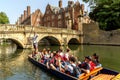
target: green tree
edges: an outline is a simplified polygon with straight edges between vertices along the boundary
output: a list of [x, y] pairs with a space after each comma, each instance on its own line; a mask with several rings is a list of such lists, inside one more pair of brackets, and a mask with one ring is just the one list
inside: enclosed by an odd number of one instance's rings
[[85, 0], [83, 1], [89, 2], [90, 6], [92, 6], [91, 10], [92, 8], [92, 10], [89, 15], [90, 17], [90, 18], [99, 23], [99, 25], [100, 29], [107, 30], [112, 30], [120, 28], [120, 9], [119, 4], [120, 6], [120, 0], [94, 0], [94, 7], [93, 4], [91, 4], [93, 0]]
[[1, 12], [0, 13], [0, 24], [8, 24], [9, 22], [9, 20], [6, 14], [7, 13]]

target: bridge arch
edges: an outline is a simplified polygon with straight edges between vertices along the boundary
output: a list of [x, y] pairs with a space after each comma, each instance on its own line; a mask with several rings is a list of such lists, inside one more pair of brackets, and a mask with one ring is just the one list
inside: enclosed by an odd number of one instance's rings
[[68, 42], [68, 44], [80, 44], [79, 40], [76, 38], [71, 38]]
[[7, 40], [12, 40], [17, 46], [17, 48], [25, 48], [24, 44], [19, 40], [14, 38], [7, 38]]
[[43, 37], [38, 40], [40, 46], [41, 45], [61, 45], [59, 39], [53, 36], [45, 36]]

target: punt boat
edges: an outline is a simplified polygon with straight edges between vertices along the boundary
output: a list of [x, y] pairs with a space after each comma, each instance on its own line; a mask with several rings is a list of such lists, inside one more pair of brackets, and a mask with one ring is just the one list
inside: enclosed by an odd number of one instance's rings
[[75, 77], [62, 72], [56, 70], [50, 69], [47, 68], [46, 65], [37, 61], [32, 58], [32, 55], [29, 55], [28, 58], [28, 60], [38, 67], [50, 73], [51, 73], [56, 76], [62, 79], [63, 80], [120, 80], [120, 73], [109, 69], [103, 68], [102, 67], [94, 70], [87, 74], [84, 73], [78, 78]]

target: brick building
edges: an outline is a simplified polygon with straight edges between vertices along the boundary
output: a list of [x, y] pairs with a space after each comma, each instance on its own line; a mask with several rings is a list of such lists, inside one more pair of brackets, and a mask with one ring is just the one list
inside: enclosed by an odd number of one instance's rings
[[31, 13], [31, 9], [30, 6], [27, 6], [27, 10], [24, 10], [24, 14], [21, 14], [21, 15], [17, 21], [16, 24], [19, 25], [23, 25], [21, 24], [25, 25], [38, 26], [42, 25], [42, 19], [43, 15], [39, 9], [35, 10], [35, 12]]
[[59, 4], [58, 2], [59, 7], [55, 7], [50, 5], [50, 4], [47, 5], [44, 16], [43, 17], [43, 25], [49, 27], [49, 26], [53, 27], [64, 28], [68, 28], [77, 29], [78, 27], [78, 17], [81, 13], [82, 16], [84, 13], [84, 5], [79, 3], [78, 1], [74, 3], [74, 1], [68, 1], [68, 3], [67, 7], [65, 7], [63, 8], [62, 4], [62, 0], [59, 0]]
[[[79, 15], [83, 15], [86, 14], [84, 10], [84, 5], [79, 3], [79, 1], [73, 2], [75, 1], [69, 0], [67, 6], [68, 7], [63, 7], [62, 4], [62, 0], [59, 0], [58, 5], [58, 7], [52, 6], [49, 4], [46, 6], [46, 9], [44, 15], [43, 15], [39, 9], [34, 12], [31, 15], [30, 10], [30, 6], [27, 7], [27, 11], [24, 11], [24, 15], [21, 15], [21, 16], [17, 22], [18, 26], [20, 24], [28, 25], [37, 26], [41, 25], [47, 27], [53, 27], [62, 28], [66, 28], [78, 30], [78, 24], [79, 20], [78, 17]], [[85, 23], [88, 23], [90, 20], [88, 16], [83, 16], [83, 21], [81, 22]]]

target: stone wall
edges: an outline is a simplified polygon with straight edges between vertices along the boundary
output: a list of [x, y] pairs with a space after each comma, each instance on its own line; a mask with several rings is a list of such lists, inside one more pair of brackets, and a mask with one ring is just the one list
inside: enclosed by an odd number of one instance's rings
[[91, 23], [89, 24], [83, 24], [83, 33], [84, 31], [83, 35], [84, 33], [83, 40], [84, 40], [83, 43], [86, 44], [93, 44], [108, 45], [120, 45], [120, 30], [106, 31], [100, 30], [97, 23]]

